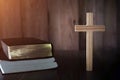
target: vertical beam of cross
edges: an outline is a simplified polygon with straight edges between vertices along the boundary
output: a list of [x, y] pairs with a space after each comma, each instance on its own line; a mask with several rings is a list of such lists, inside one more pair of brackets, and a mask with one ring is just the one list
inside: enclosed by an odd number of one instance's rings
[[[87, 31], [86, 34], [86, 70], [88, 71], [92, 71], [93, 59], [93, 31]], [[86, 20], [86, 26], [94, 25], [93, 24], [93, 14], [91, 13], [87, 13], [86, 16], [87, 17]]]
[[86, 71], [92, 71], [93, 69], [93, 32], [96, 31], [105, 31], [105, 26], [101, 25], [94, 25], [93, 22], [93, 13], [89, 12], [87, 13], [86, 14], [86, 25], [75, 25], [75, 31], [78, 32], [86, 32]]

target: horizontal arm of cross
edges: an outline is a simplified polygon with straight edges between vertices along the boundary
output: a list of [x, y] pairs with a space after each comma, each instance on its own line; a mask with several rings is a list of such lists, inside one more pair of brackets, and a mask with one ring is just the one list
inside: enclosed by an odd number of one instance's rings
[[75, 25], [75, 31], [77, 32], [81, 32], [94, 31], [105, 31], [105, 26], [103, 25], [87, 25], [89, 26], [85, 25]]

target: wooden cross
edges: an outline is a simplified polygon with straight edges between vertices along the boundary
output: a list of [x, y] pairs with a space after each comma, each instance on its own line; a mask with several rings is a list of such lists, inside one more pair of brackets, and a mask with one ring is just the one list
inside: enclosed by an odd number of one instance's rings
[[75, 31], [78, 32], [86, 32], [86, 70], [88, 71], [92, 71], [93, 70], [93, 66], [92, 68], [93, 64], [93, 32], [96, 31], [105, 31], [105, 26], [103, 25], [94, 25], [93, 22], [93, 13], [92, 12], [88, 12], [87, 14], [86, 12], [86, 25], [75, 25]]

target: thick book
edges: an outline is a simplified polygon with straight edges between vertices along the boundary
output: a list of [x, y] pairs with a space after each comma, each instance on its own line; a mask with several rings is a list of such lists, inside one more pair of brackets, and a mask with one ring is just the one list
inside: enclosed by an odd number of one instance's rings
[[19, 59], [25, 59], [34, 58], [38, 58], [51, 57], [52, 55], [52, 46], [50, 42], [43, 41], [38, 39], [32, 38], [10, 38], [6, 39], [1, 39], [2, 48], [4, 52], [8, 58], [8, 59], [12, 60]]
[[15, 73], [21, 72], [34, 71], [40, 70], [53, 69], [58, 67], [57, 63], [55, 62], [55, 58], [53, 57], [49, 58], [39, 59], [28, 60], [26, 60], [12, 61], [0, 60], [0, 67], [2, 74]]

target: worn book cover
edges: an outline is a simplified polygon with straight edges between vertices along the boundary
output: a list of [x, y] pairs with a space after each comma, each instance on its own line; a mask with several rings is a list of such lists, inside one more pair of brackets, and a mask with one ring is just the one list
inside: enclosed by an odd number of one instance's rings
[[7, 39], [1, 39], [1, 43], [3, 51], [8, 58], [8, 59], [12, 60], [19, 59], [25, 59], [34, 58], [38, 58], [51, 57], [52, 55], [52, 47], [51, 43], [37, 39], [33, 38], [9, 38]]

